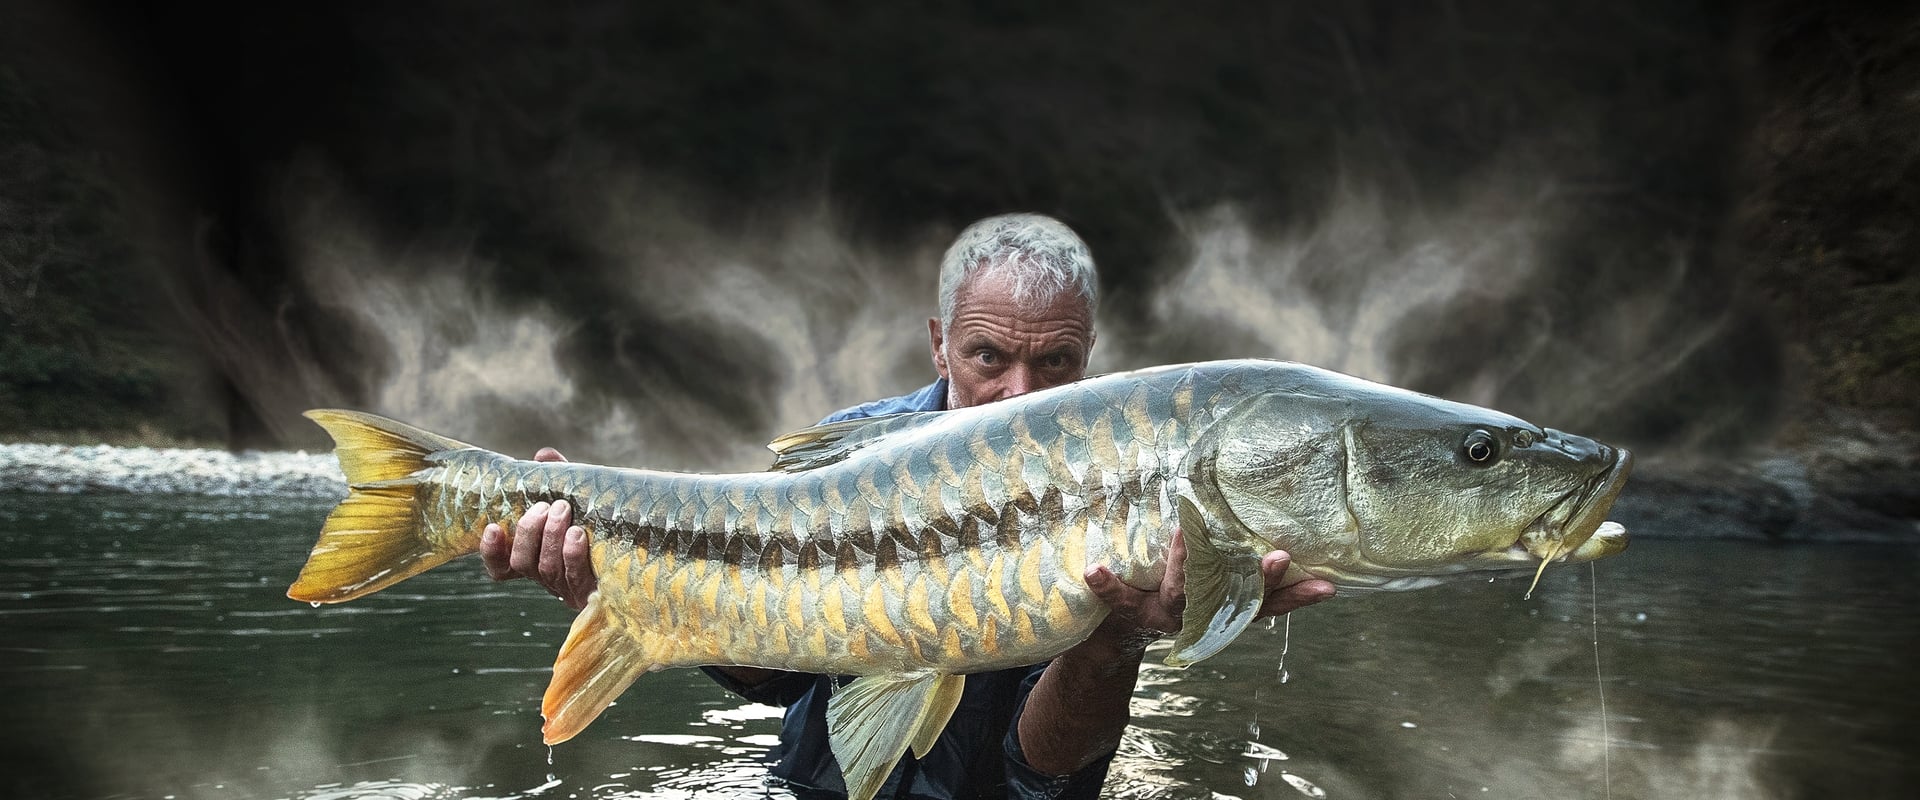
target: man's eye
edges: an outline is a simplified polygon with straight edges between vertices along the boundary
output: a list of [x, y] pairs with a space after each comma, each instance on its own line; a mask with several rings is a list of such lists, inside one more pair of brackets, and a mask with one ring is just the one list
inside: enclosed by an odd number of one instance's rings
[[1044, 368], [1051, 370], [1058, 370], [1067, 368], [1069, 365], [1069, 360], [1067, 356], [1062, 354], [1053, 354], [1044, 358], [1042, 364]]
[[998, 362], [998, 355], [992, 351], [983, 350], [978, 352], [976, 355], [977, 360], [984, 365], [992, 365]]

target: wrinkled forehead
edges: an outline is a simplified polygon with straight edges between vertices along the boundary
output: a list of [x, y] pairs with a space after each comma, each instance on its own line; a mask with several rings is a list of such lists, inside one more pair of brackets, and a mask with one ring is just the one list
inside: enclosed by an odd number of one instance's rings
[[953, 314], [957, 318], [966, 313], [970, 307], [989, 308], [1000, 314], [1012, 313], [1029, 318], [1052, 317], [1073, 317], [1091, 319], [1091, 302], [1064, 276], [1051, 276], [1022, 269], [1007, 260], [985, 264], [961, 282], [955, 293]]

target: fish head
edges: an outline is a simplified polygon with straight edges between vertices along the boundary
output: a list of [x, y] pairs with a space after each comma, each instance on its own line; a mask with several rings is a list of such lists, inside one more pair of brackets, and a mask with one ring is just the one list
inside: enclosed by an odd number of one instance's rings
[[1341, 376], [1337, 391], [1269, 393], [1224, 417], [1203, 478], [1226, 510], [1249, 534], [1289, 550], [1307, 573], [1351, 588], [1410, 589], [1469, 575], [1535, 572], [1549, 562], [1590, 561], [1623, 551], [1629, 539], [1623, 527], [1604, 518], [1626, 481], [1633, 459], [1628, 451], [1562, 431], [1540, 427], [1504, 413]]

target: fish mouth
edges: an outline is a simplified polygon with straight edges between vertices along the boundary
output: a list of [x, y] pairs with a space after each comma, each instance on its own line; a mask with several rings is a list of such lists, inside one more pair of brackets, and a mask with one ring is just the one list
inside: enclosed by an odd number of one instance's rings
[[1612, 465], [1568, 493], [1528, 526], [1511, 549], [1514, 555], [1530, 559], [1538, 558], [1543, 565], [1551, 561], [1575, 562], [1588, 561], [1617, 554], [1626, 548], [1629, 537], [1624, 525], [1604, 519], [1624, 486], [1632, 468], [1632, 454], [1624, 449], [1613, 449]]

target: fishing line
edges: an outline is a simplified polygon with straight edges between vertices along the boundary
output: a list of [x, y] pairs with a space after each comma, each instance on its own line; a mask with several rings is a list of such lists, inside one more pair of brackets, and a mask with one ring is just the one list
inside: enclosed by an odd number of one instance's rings
[[1598, 691], [1603, 747], [1603, 777], [1606, 790], [1606, 797], [1611, 800], [1610, 751], [1610, 736], [1604, 688], [1604, 682], [1602, 678], [1599, 639], [1599, 624], [1597, 590], [1597, 568], [1593, 562], [1589, 562], [1592, 617], [1594, 665], [1596, 670], [1596, 686]]

